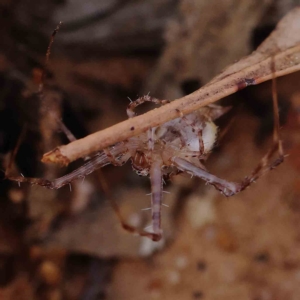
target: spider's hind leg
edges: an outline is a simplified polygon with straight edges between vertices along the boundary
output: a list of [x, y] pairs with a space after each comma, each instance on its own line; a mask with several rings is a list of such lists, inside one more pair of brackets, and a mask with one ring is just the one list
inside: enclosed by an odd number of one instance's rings
[[173, 162], [178, 169], [200, 178], [207, 182], [208, 184], [212, 185], [223, 194], [228, 197], [232, 196], [242, 190], [241, 188], [242, 186], [241, 184], [234, 182], [230, 182], [220, 178], [210, 173], [204, 169], [196, 166], [188, 161], [179, 157], [174, 157]]
[[155, 239], [153, 239], [157, 241], [160, 240], [162, 236], [161, 221], [161, 216], [162, 194], [162, 183], [163, 185], [162, 176], [162, 165], [163, 163], [160, 157], [155, 157], [154, 155], [150, 170], [151, 192], [151, 196], [152, 218], [152, 227]]
[[[274, 122], [273, 135], [273, 144], [271, 148], [261, 160], [257, 166], [253, 171], [250, 176], [247, 176], [241, 183], [241, 190], [243, 190], [249, 186], [253, 182], [266, 172], [273, 169], [283, 162], [285, 157], [283, 149], [282, 142], [280, 138], [280, 133], [279, 112], [278, 101], [277, 88], [277, 84], [276, 79], [274, 75], [275, 71], [275, 62], [273, 58], [271, 67], [273, 71], [272, 86], [273, 113]], [[278, 152], [278, 156], [273, 162], [269, 163], [270, 160], [275, 153]]]
[[[270, 149], [263, 157], [257, 166], [252, 173], [239, 183], [235, 182], [230, 182], [219, 178], [211, 174], [205, 170], [194, 165], [184, 159], [178, 157], [174, 157], [173, 161], [179, 170], [187, 172], [192, 174], [206, 181], [207, 183], [212, 185], [223, 194], [228, 197], [238, 193], [248, 187], [266, 172], [274, 169], [284, 161], [284, 154], [282, 145], [282, 141], [280, 139], [280, 135], [279, 112], [277, 94], [276, 81], [274, 75], [273, 76], [272, 86], [273, 108], [274, 118], [273, 141], [272, 147]], [[270, 161], [276, 152], [278, 153], [278, 157], [270, 163]], [[275, 68], [273, 60], [272, 62], [273, 74]]]
[[113, 209], [117, 216], [123, 228], [124, 229], [129, 232], [140, 236], [147, 237], [154, 241], [158, 241], [162, 239], [161, 218], [161, 212], [162, 190], [162, 163], [161, 159], [157, 158], [151, 164], [150, 172], [151, 190], [151, 197], [152, 219], [152, 232], [150, 232], [145, 230], [141, 230], [127, 223], [125, 219], [122, 215], [120, 208], [110, 195], [109, 191], [106, 186], [106, 194], [110, 196], [109, 199], [113, 208]]
[[[174, 157], [173, 161], [176, 167], [180, 170], [191, 174], [202, 179], [208, 183], [208, 184], [212, 185], [224, 195], [228, 197], [232, 196], [240, 192], [252, 184], [252, 183], [266, 172], [273, 169], [283, 162], [284, 158], [283, 153], [279, 150], [282, 150], [281, 143], [279, 143], [274, 145], [262, 159], [261, 161], [251, 174], [251, 175], [246, 177], [245, 179], [240, 182], [233, 182], [227, 181], [216, 176], [203, 169], [196, 166], [184, 159], [178, 157]], [[277, 149], [279, 152], [279, 157], [269, 164], [269, 161]]]

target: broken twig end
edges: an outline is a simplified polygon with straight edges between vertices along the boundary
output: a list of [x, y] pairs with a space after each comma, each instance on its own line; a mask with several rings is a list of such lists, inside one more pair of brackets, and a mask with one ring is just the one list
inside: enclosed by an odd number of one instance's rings
[[70, 160], [65, 156], [61, 153], [60, 148], [60, 147], [55, 148], [55, 149], [48, 152], [44, 154], [41, 160], [42, 162], [47, 163], [55, 163], [59, 164], [63, 166], [67, 166], [70, 162]]

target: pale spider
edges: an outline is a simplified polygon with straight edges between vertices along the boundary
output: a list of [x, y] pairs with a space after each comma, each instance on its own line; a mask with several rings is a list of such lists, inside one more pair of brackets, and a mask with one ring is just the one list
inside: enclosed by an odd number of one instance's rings
[[[138, 233], [142, 236], [146, 236], [157, 242], [162, 237], [161, 220], [161, 213], [163, 182], [163, 178], [179, 172], [185, 172], [200, 178], [214, 187], [227, 197], [231, 196], [243, 190], [247, 187], [266, 171], [274, 168], [282, 162], [284, 158], [281, 142], [278, 135], [279, 129], [277, 98], [273, 94], [274, 110], [274, 127], [273, 146], [250, 175], [239, 183], [223, 180], [208, 172], [202, 164], [215, 144], [217, 135], [217, 127], [213, 121], [229, 110], [228, 108], [215, 105], [210, 105], [188, 115], [180, 117], [155, 128], [151, 128], [146, 132], [114, 145], [98, 153], [82, 166], [74, 171], [53, 181], [37, 178], [28, 178], [21, 176], [11, 176], [7, 174], [8, 179], [19, 182], [27, 182], [51, 189], [58, 189], [77, 179], [81, 179], [98, 169], [110, 164], [118, 166], [122, 165], [130, 159], [134, 170], [140, 175], [150, 177], [151, 185], [152, 232], [140, 231], [124, 222], [117, 207], [113, 205], [119, 217], [124, 228], [129, 231]], [[158, 100], [147, 95], [139, 98], [128, 106], [127, 114], [130, 119], [135, 116], [134, 109], [139, 105], [147, 101], [163, 105], [170, 101], [164, 100]], [[278, 149], [279, 157], [273, 162], [269, 164], [269, 160]]]
[[[77, 179], [81, 179], [98, 169], [110, 164], [118, 166], [122, 165], [130, 159], [134, 170], [140, 175], [150, 177], [151, 187], [152, 232], [141, 231], [129, 225], [124, 221], [116, 204], [112, 201], [113, 208], [117, 214], [123, 227], [128, 231], [137, 233], [142, 236], [146, 236], [155, 241], [162, 239], [161, 218], [162, 195], [163, 189], [163, 178], [177, 173], [184, 172], [202, 179], [228, 197], [238, 193], [246, 188], [267, 170], [271, 170], [283, 162], [284, 158], [282, 143], [279, 137], [279, 116], [275, 77], [273, 76], [272, 93], [273, 97], [274, 119], [273, 145], [250, 175], [240, 182], [230, 182], [217, 177], [206, 170], [202, 163], [206, 160], [216, 141], [217, 135], [217, 127], [214, 123], [215, 119], [227, 112], [229, 108], [213, 105], [209, 105], [184, 117], [178, 110], [178, 118], [157, 127], [151, 128], [146, 132], [114, 145], [99, 152], [89, 159], [87, 163], [70, 173], [66, 175], [51, 181], [46, 179], [36, 178], [29, 178], [22, 176], [12, 176], [8, 168], [6, 172], [6, 178], [20, 183], [25, 182], [46, 187], [50, 189], [58, 189]], [[130, 119], [135, 116], [134, 109], [139, 105], [145, 102], [152, 102], [159, 105], [164, 105], [170, 102], [166, 100], [160, 100], [146, 95], [130, 103], [127, 109], [127, 114]], [[50, 54], [50, 50], [55, 35], [59, 29], [61, 22], [54, 31], [51, 37], [46, 56], [45, 68], [46, 69]], [[241, 88], [256, 84], [255, 79], [244, 78], [237, 87]], [[75, 138], [60, 120], [58, 121], [62, 130], [71, 141]], [[45, 73], [44, 69], [39, 92], [42, 96]], [[279, 157], [271, 163], [268, 162], [277, 150]], [[275, 71], [274, 61], [272, 60], [273, 75]]]

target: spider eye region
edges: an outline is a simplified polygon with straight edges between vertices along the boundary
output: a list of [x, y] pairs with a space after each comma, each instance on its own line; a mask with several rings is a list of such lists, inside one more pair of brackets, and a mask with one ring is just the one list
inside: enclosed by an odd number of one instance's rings
[[146, 153], [144, 153], [140, 151], [136, 151], [134, 156], [132, 158], [132, 166], [133, 168], [139, 176], [146, 176], [149, 174], [149, 170], [150, 166], [145, 154]]

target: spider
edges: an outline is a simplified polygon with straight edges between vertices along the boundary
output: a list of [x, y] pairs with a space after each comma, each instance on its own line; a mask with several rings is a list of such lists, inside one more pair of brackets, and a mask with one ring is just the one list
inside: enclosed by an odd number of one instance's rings
[[[152, 232], [138, 230], [125, 223], [115, 203], [112, 204], [119, 217], [122, 225], [127, 230], [150, 238], [154, 241], [158, 241], [162, 238], [161, 215], [163, 184], [163, 179], [177, 173], [184, 172], [200, 178], [213, 186], [225, 196], [230, 197], [242, 191], [268, 170], [271, 170], [283, 162], [284, 158], [282, 143], [279, 137], [279, 123], [277, 97], [273, 92], [274, 121], [273, 145], [250, 175], [245, 178], [240, 182], [231, 182], [220, 178], [208, 172], [203, 164], [211, 151], [217, 139], [217, 127], [213, 121], [229, 110], [229, 108], [216, 105], [209, 105], [185, 116], [181, 116], [160, 126], [150, 129], [146, 132], [114, 145], [99, 152], [81, 167], [66, 175], [51, 181], [46, 179], [36, 178], [28, 178], [23, 176], [11, 176], [7, 174], [7, 178], [19, 183], [24, 182], [45, 187], [49, 189], [58, 189], [77, 179], [81, 179], [98, 169], [110, 164], [120, 166], [131, 160], [132, 166], [138, 175], [150, 177], [151, 187]], [[127, 109], [127, 116], [132, 119], [135, 115], [134, 109], [145, 102], [152, 102], [163, 106], [170, 102], [166, 100], [160, 100], [146, 95], [130, 103]], [[273, 162], [268, 163], [277, 150], [279, 155]]]
[[[109, 164], [120, 166], [131, 160], [132, 166], [138, 175], [150, 177], [151, 187], [152, 232], [137, 229], [127, 224], [122, 217], [118, 207], [114, 201], [110, 199], [113, 207], [124, 229], [133, 233], [148, 237], [157, 242], [162, 238], [161, 215], [163, 184], [163, 179], [182, 172], [198, 177], [210, 184], [227, 197], [232, 196], [242, 191], [267, 171], [273, 169], [284, 161], [282, 142], [279, 137], [279, 115], [275, 76], [273, 75], [272, 86], [273, 105], [274, 117], [273, 145], [250, 175], [239, 182], [231, 182], [220, 178], [208, 172], [203, 164], [216, 143], [217, 137], [217, 126], [213, 122], [231, 108], [211, 104], [185, 116], [178, 110], [179, 117], [155, 128], [151, 128], [146, 132], [111, 146], [95, 154], [81, 167], [66, 175], [51, 181], [46, 179], [11, 175], [8, 167], [5, 173], [7, 179], [20, 183], [27, 182], [33, 185], [39, 185], [51, 189], [58, 189], [77, 179], [83, 179], [92, 172]], [[132, 119], [135, 115], [134, 109], [145, 102], [152, 102], [157, 105], [167, 105], [170, 101], [157, 99], [147, 95], [130, 103], [127, 109], [127, 116]], [[44, 84], [45, 71], [49, 60], [51, 46], [60, 27], [60, 23], [52, 34], [46, 55], [46, 60], [39, 91], [41, 96]], [[71, 141], [76, 139], [59, 119], [61, 129]], [[242, 82], [242, 87], [255, 84], [255, 80], [245, 78]], [[279, 157], [272, 162], [270, 161], [277, 150]], [[275, 73], [274, 58], [272, 64], [273, 73]]]

